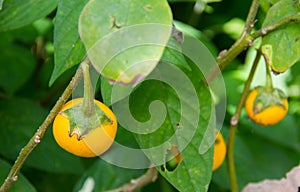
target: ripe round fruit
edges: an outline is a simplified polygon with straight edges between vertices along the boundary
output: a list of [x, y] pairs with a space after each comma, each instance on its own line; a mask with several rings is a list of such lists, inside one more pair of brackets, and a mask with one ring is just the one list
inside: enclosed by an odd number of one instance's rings
[[258, 95], [258, 91], [259, 90], [255, 89], [251, 91], [246, 100], [245, 106], [247, 114], [252, 121], [258, 124], [265, 126], [273, 125], [277, 123], [283, 119], [286, 115], [288, 110], [288, 103], [287, 99], [282, 99], [282, 100], [284, 107], [277, 105], [270, 106], [267, 108], [257, 113], [256, 114], [253, 106]]
[[[117, 128], [117, 121], [115, 116], [113, 112], [105, 105], [99, 101], [95, 100], [98, 107], [111, 119], [113, 123], [108, 125], [104, 125], [100, 127], [96, 128], [88, 133], [83, 139], [78, 140], [76, 134], [73, 134], [70, 138], [69, 133], [69, 125], [70, 123], [68, 118], [59, 113], [56, 117], [53, 124], [53, 134], [56, 141], [63, 149], [75, 155], [83, 157], [94, 157], [99, 155], [103, 153], [109, 149], [113, 142], [116, 134]], [[83, 98], [78, 98], [72, 100], [68, 102], [62, 107], [61, 112], [83, 102]]]
[[224, 139], [221, 133], [219, 132], [216, 137], [215, 143], [214, 146], [214, 151], [213, 162], [213, 166], [212, 170], [214, 171], [220, 167], [224, 161], [225, 160], [226, 152], [226, 144]]

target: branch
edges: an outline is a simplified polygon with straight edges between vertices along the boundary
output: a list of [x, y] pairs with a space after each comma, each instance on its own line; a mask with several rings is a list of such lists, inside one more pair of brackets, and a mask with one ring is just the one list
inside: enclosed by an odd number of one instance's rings
[[284, 18], [275, 23], [272, 24], [265, 27], [255, 32], [251, 35], [253, 39], [255, 39], [259, 37], [263, 36], [273, 31], [282, 27], [287, 24], [288, 24], [292, 22], [300, 22], [300, 12], [298, 12], [298, 13]]
[[207, 80], [208, 84], [214, 80], [214, 78], [218, 76], [221, 70], [222, 70], [234, 59], [244, 50], [248, 48], [252, 44], [254, 40], [262, 36], [264, 36], [290, 23], [295, 22], [300, 22], [300, 14], [299, 12], [295, 14], [284, 18], [274, 23], [262, 28], [259, 30], [251, 34], [246, 34], [245, 31], [247, 29], [246, 24], [244, 30], [244, 31], [242, 35], [232, 46], [227, 52], [227, 50], [221, 51], [216, 61], [217, 64], [213, 67], [212, 68], [206, 80]]
[[232, 192], [238, 192], [238, 188], [236, 176], [234, 161], [234, 143], [236, 131], [238, 127], [238, 124], [241, 112], [245, 102], [252, 81], [258, 64], [261, 57], [261, 53], [262, 52], [258, 51], [251, 70], [248, 78], [245, 84], [243, 92], [239, 102], [235, 113], [231, 119], [230, 125], [230, 129], [229, 134], [227, 146], [228, 151], [227, 154], [227, 164], [229, 179], [230, 184]]
[[54, 119], [63, 105], [68, 99], [79, 82], [82, 77], [82, 73], [81, 64], [80, 66], [76, 72], [76, 73], [69, 84], [48, 115], [44, 121], [33, 136], [29, 141], [24, 148], [22, 148], [16, 160], [7, 177], [4, 182], [0, 188], [0, 192], [6, 192], [11, 186], [18, 178], [18, 174], [25, 161], [34, 148], [38, 145], [43, 137], [48, 128], [52, 123]]
[[157, 171], [156, 167], [150, 167], [145, 174], [140, 177], [136, 179], [134, 179], [120, 187], [119, 188], [107, 191], [105, 192], [132, 192], [145, 186], [152, 182], [154, 182], [157, 178], [158, 171]]

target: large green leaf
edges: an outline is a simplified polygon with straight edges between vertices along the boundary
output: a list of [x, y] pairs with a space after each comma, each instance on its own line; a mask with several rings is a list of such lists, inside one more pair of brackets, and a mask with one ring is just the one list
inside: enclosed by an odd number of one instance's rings
[[[36, 190], [28, 181], [22, 174], [18, 174], [18, 178], [17, 182], [15, 182], [12, 186], [9, 191], [12, 192], [36, 192]], [[7, 176], [11, 168], [11, 166], [6, 162], [0, 159], [0, 184], [2, 184]]]
[[58, 6], [58, 10], [56, 15], [54, 33], [54, 43], [55, 67], [49, 83], [50, 85], [64, 72], [68, 69], [77, 64], [82, 60], [86, 53], [85, 52], [84, 46], [81, 41], [78, 32], [78, 22], [79, 16], [84, 6], [89, 0], [62, 0], [64, 1], [59, 1]]
[[116, 0], [112, 1], [104, 0], [101, 1], [91, 0], [82, 11], [79, 22], [79, 30], [80, 36], [87, 50], [88, 57], [96, 70], [105, 77], [113, 82], [117, 82], [123, 84], [130, 84], [135, 85], [152, 71], [157, 64], [162, 54], [170, 36], [172, 27], [172, 13], [166, 0]]
[[[271, 66], [272, 70], [278, 73], [284, 72], [290, 67], [298, 61], [300, 57], [300, 27], [299, 22], [292, 22], [267, 35], [263, 38], [262, 45], [262, 50], [265, 55], [267, 55], [269, 65]], [[269, 10], [263, 24], [263, 27], [273, 24], [282, 19], [289, 16], [296, 14], [300, 12], [300, 5], [298, 1], [290, 0], [282, 0], [277, 3], [273, 6]]]
[[[197, 100], [192, 100], [193, 94], [189, 89], [189, 85], [180, 77], [180, 73], [172, 71], [160, 63], [154, 71], [157, 74], [166, 75], [168, 72], [173, 74], [173, 78], [177, 80], [179, 84], [184, 85], [186, 89], [179, 90], [164, 83], [151, 81], [143, 83], [140, 87], [139, 86], [131, 96], [131, 110], [136, 119], [142, 122], [146, 121], [150, 116], [145, 107], [139, 106], [149, 106], [152, 101], [159, 101], [164, 103], [166, 110], [165, 118], [161, 126], [155, 131], [150, 134], [136, 134], [137, 140], [142, 149], [150, 149], [145, 151], [146, 155], [150, 158], [153, 163], [158, 165], [162, 162], [170, 160], [165, 157], [165, 154], [174, 147], [181, 151], [182, 161], [173, 171], [169, 171], [164, 168], [165, 164], [158, 166], [160, 173], [180, 191], [193, 191], [197, 192], [206, 191], [210, 181], [212, 161], [211, 162], [212, 152], [212, 148], [203, 154], [199, 154], [199, 147], [202, 143], [205, 131], [209, 131], [212, 135], [215, 125], [207, 125], [211, 116], [210, 94], [201, 79], [201, 72], [191, 65], [192, 70], [186, 73], [192, 82], [197, 91]], [[154, 113], [150, 106], [151, 116], [156, 112], [161, 116], [162, 109], [156, 108]], [[157, 121], [151, 127], [151, 128], [157, 126]], [[199, 122], [195, 122], [195, 118], [199, 118]], [[181, 94], [185, 92], [187, 95]], [[147, 93], [147, 98], [144, 94]]]
[[75, 186], [73, 191], [76, 192], [80, 190], [84, 191], [84, 189], [88, 191], [105, 191], [107, 190], [116, 188], [124, 184], [129, 182], [129, 181], [138, 177], [142, 175], [144, 171], [142, 170], [133, 170], [122, 168], [119, 167], [111, 164], [109, 164], [103, 160], [99, 159], [86, 171], [78, 182]]
[[[29, 100], [18, 98], [12, 98], [14, 99], [0, 100], [0, 150], [0, 154], [11, 160], [15, 160], [20, 151], [33, 135], [38, 127], [46, 116], [48, 112], [36, 103]], [[49, 129], [41, 142], [31, 154], [25, 164], [26, 165], [42, 170], [59, 173], [81, 173], [83, 170], [83, 166], [79, 158], [72, 155], [62, 150], [55, 142]]]
[[39, 19], [45, 16], [55, 9], [58, 0], [46, 0], [48, 1], [40, 0], [6, 0], [3, 4], [2, 11], [0, 8], [0, 31], [5, 31], [13, 29], [30, 24], [34, 21]]
[[20, 46], [14, 44], [10, 42], [7, 42], [3, 39], [0, 45], [0, 61], [1, 65], [0, 76], [0, 86], [7, 94], [12, 94], [20, 88], [30, 77], [35, 67], [35, 60], [33, 56], [30, 51]]

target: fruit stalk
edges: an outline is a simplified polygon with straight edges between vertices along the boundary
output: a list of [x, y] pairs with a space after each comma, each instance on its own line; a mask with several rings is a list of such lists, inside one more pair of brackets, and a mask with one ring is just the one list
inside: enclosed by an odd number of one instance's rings
[[234, 162], [234, 143], [237, 127], [238, 129], [238, 124], [241, 112], [243, 107], [250, 88], [251, 83], [253, 79], [256, 69], [260, 60], [261, 56], [262, 55], [260, 51], [257, 51], [257, 54], [252, 67], [248, 78], [245, 84], [244, 89], [239, 101], [235, 114], [231, 118], [229, 134], [227, 146], [228, 151], [227, 154], [227, 165], [229, 180], [232, 192], [238, 192], [238, 188], [236, 174]]
[[82, 107], [83, 107], [84, 112], [87, 116], [91, 116], [93, 114], [94, 108], [94, 93], [92, 85], [90, 78], [90, 72], [89, 65], [89, 61], [84, 61], [81, 66], [82, 67], [84, 83], [84, 98]]
[[40, 126], [36, 132], [26, 145], [22, 149], [19, 154], [7, 177], [4, 182], [0, 188], [0, 192], [5, 192], [9, 190], [9, 189], [12, 185], [18, 178], [18, 174], [24, 163], [27, 158], [34, 148], [36, 147], [43, 137], [48, 128], [51, 124], [63, 105], [68, 99], [71, 95], [74, 89], [75, 89], [82, 77], [82, 69], [83, 68], [79, 67], [69, 84], [48, 115], [44, 121]]
[[265, 62], [266, 66], [266, 86], [265, 86], [267, 91], [272, 92], [273, 92], [273, 85], [271, 72], [269, 66], [267, 62]]

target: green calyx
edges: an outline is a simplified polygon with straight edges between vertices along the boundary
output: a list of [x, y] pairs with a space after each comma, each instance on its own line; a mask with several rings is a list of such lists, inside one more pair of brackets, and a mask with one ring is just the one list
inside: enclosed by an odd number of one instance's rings
[[266, 87], [260, 86], [256, 88], [258, 93], [253, 105], [253, 110], [254, 114], [257, 114], [268, 108], [272, 106], [279, 106], [285, 109], [284, 101], [286, 98], [286, 97], [283, 91], [279, 89], [275, 88], [271, 89], [266, 89]]
[[100, 109], [98, 105], [94, 102], [94, 105], [92, 109], [92, 113], [86, 113], [86, 109], [83, 107], [83, 103], [81, 103], [63, 111], [61, 113], [64, 117], [68, 118], [69, 122], [69, 135], [70, 137], [74, 135], [75, 134], [77, 135], [77, 139], [80, 140], [84, 138], [89, 132], [95, 129], [106, 125], [110, 125], [113, 124], [113, 120], [112, 120]]

